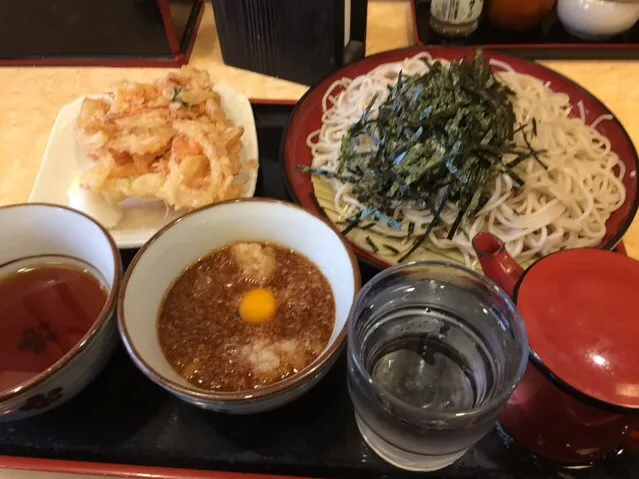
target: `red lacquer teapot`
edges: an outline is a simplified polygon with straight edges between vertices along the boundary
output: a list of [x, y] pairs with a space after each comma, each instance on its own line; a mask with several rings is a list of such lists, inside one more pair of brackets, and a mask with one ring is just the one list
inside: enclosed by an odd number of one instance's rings
[[638, 449], [639, 435], [636, 428], [639, 424], [639, 263], [622, 254], [595, 249], [567, 250], [544, 257], [524, 271], [506, 251], [504, 243], [492, 234], [480, 234], [473, 239], [473, 245], [485, 274], [512, 296], [525, 322], [530, 344], [529, 363], [522, 381], [512, 396], [499, 419], [504, 428], [516, 441], [539, 455], [571, 465], [592, 463], [625, 448]]

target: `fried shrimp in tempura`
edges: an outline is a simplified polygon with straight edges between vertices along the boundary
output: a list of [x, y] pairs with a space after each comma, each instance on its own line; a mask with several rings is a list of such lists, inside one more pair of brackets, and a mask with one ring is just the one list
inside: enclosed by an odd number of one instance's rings
[[[187, 66], [152, 83], [120, 82], [115, 85], [111, 99], [84, 99], [76, 125], [77, 138], [92, 166], [83, 172], [77, 181], [81, 188], [99, 195], [112, 204], [131, 198], [162, 201], [177, 210], [194, 208], [238, 196], [246, 179], [240, 173], [243, 128], [234, 124], [225, 114], [219, 94], [215, 92], [207, 72]], [[252, 159], [247, 165], [251, 168], [258, 166]]]

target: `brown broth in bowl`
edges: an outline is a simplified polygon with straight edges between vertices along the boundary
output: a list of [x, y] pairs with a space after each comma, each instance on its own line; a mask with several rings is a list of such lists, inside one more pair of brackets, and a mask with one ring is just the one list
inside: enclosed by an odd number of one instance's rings
[[335, 302], [330, 284], [316, 265], [302, 255], [278, 245], [266, 243], [236, 243], [216, 250], [187, 268], [175, 281], [168, 291], [160, 309], [158, 331], [161, 348], [172, 367], [192, 384], [203, 389], [231, 392], [249, 390], [277, 382], [304, 369], [324, 350], [331, 336], [335, 320]]
[[25, 265], [18, 261], [15, 269], [8, 268], [0, 277], [0, 391], [10, 389], [29, 380], [53, 365], [75, 346], [85, 335], [99, 316], [107, 300], [107, 290], [94, 275], [90, 266], [78, 260], [61, 257], [57, 259]]

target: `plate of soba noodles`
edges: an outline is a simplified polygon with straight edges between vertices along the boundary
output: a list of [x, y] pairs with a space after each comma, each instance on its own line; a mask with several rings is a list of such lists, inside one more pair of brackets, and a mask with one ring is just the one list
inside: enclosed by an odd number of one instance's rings
[[359, 257], [382, 267], [406, 261], [425, 260], [453, 261], [473, 268], [478, 265], [470, 241], [479, 232], [489, 232], [503, 239], [510, 254], [525, 265], [559, 250], [588, 247], [612, 249], [619, 243], [633, 219], [638, 207], [637, 181], [638, 155], [626, 131], [606, 106], [578, 84], [538, 64], [497, 53], [466, 48], [411, 48], [374, 55], [333, 73], [303, 96], [290, 118], [283, 139], [281, 158], [290, 195], [307, 209], [325, 215], [351, 241]]

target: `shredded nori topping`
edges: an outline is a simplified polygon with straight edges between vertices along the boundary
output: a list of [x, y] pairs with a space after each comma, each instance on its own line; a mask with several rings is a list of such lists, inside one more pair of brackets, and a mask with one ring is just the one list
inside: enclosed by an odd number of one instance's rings
[[[479, 50], [474, 58], [451, 62], [448, 68], [437, 61], [429, 65], [429, 70], [421, 75], [405, 76], [400, 72], [397, 83], [389, 88], [389, 96], [380, 106], [376, 118], [370, 113], [376, 98], [372, 99], [359, 121], [352, 126], [342, 140], [337, 171], [309, 168], [301, 168], [313, 174], [336, 178], [353, 184], [352, 195], [368, 207], [347, 221], [346, 233], [366, 219], [376, 222], [383, 222], [398, 230], [402, 227], [401, 220], [393, 218], [393, 211], [400, 202], [412, 208], [433, 212], [434, 219], [418, 237], [401, 261], [413, 253], [435, 227], [440, 225], [440, 215], [447, 201], [457, 205], [460, 211], [449, 231], [448, 238], [452, 238], [465, 221], [475, 216], [491, 196], [491, 186], [499, 175], [508, 174], [519, 187], [524, 182], [512, 169], [530, 156], [545, 167], [539, 156], [542, 152], [533, 150], [525, 131], [530, 130], [533, 137], [537, 132], [537, 124], [517, 126], [512, 100], [514, 92], [496, 78]], [[522, 133], [526, 147], [517, 147], [514, 138], [516, 132]], [[374, 152], [362, 152], [361, 144], [374, 144]], [[516, 155], [514, 160], [504, 164], [502, 157], [507, 154]], [[409, 225], [409, 236], [413, 235], [415, 229]]]

